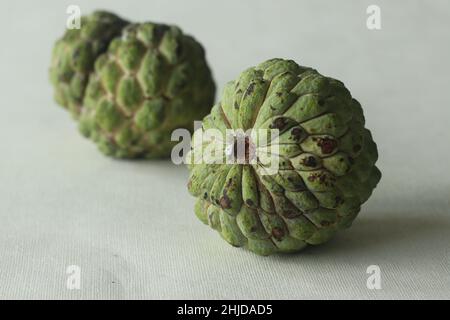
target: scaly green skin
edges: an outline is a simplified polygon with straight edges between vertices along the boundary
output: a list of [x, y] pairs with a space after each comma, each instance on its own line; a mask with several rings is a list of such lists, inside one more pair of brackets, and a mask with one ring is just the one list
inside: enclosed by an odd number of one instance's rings
[[[260, 164], [190, 164], [189, 192], [197, 198], [195, 212], [199, 219], [219, 232], [224, 239], [234, 246], [245, 247], [260, 255], [299, 251], [309, 244], [314, 245], [326, 242], [339, 230], [350, 226], [360, 210], [360, 206], [368, 199], [382, 175], [375, 165], [378, 156], [376, 145], [372, 139], [370, 131], [364, 128], [364, 118], [362, 108], [340, 81], [323, 76], [313, 69], [302, 67], [290, 60], [272, 59], [243, 72], [237, 80], [227, 84], [221, 100], [203, 120], [203, 129], [215, 128], [223, 132], [228, 128], [239, 129], [262, 129], [275, 128], [280, 130], [280, 138], [271, 142], [279, 144], [279, 156], [280, 169], [275, 175], [261, 175], [265, 168]], [[188, 157], [194, 156], [200, 149], [194, 144]], [[264, 147], [256, 145], [257, 150]]]
[[81, 28], [67, 30], [62, 38], [57, 41], [53, 49], [50, 71], [50, 80], [54, 88], [54, 97], [57, 103], [63, 107], [69, 110], [74, 118], [78, 118], [81, 111], [84, 93], [90, 73], [93, 71], [94, 63], [98, 56], [106, 50], [111, 40], [120, 34], [122, 29], [129, 23], [115, 15], [104, 11], [97, 11], [90, 15], [81, 17]]
[[186, 128], [192, 131], [194, 120], [203, 118], [210, 110], [215, 94], [215, 86], [201, 45], [191, 37], [183, 34], [178, 27], [149, 23], [128, 25], [123, 31], [122, 36], [112, 41], [107, 52], [96, 60], [94, 73], [90, 77], [84, 100], [84, 106], [80, 119], [80, 129], [83, 134], [96, 142], [103, 153], [120, 158], [134, 158], [143, 157], [148, 158], [163, 157], [169, 155], [175, 142], [171, 142], [171, 132], [177, 128]]

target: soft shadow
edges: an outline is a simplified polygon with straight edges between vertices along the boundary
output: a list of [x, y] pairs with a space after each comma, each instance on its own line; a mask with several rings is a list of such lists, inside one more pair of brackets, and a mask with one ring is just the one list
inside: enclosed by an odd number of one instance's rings
[[328, 242], [324, 244], [316, 246], [309, 246], [304, 250], [296, 254], [282, 256], [287, 259], [304, 256], [305, 255], [309, 256], [344, 255], [356, 255], [362, 252], [376, 254], [394, 250], [399, 252], [411, 250], [413, 246], [425, 246], [429, 244], [431, 252], [439, 248], [441, 249], [447, 247], [450, 242], [450, 214], [431, 215], [424, 212], [422, 216], [415, 212], [412, 217], [410, 213], [388, 212], [384, 212], [381, 214], [366, 213], [356, 219], [350, 229], [342, 230], [332, 239]]
[[111, 162], [119, 165], [125, 167], [131, 167], [137, 170], [141, 170], [145, 173], [153, 172], [158, 171], [158, 172], [178, 175], [185, 178], [188, 176], [188, 170], [186, 164], [174, 164], [170, 158], [146, 159], [116, 159], [112, 158], [114, 159], [110, 159]]

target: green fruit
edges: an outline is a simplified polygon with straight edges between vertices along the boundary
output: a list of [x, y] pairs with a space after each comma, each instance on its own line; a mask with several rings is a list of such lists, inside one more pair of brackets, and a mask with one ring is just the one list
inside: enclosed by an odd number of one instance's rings
[[95, 61], [100, 54], [106, 51], [110, 41], [121, 33], [122, 28], [129, 23], [115, 15], [104, 11], [97, 11], [90, 15], [81, 17], [81, 29], [68, 29], [65, 33], [63, 37], [56, 42], [53, 51], [50, 70], [50, 80], [54, 87], [54, 97], [57, 103], [70, 111], [74, 118], [78, 118], [81, 111], [84, 94], [90, 73], [93, 71]]
[[[369, 130], [365, 128], [362, 108], [340, 81], [323, 76], [313, 69], [302, 67], [290, 60], [273, 59], [244, 71], [236, 81], [229, 82], [225, 88], [221, 100], [203, 120], [203, 129], [217, 129], [225, 138], [200, 142], [195, 134], [188, 160], [205, 158], [205, 149], [220, 151], [214, 159], [220, 159], [222, 163], [189, 162], [190, 176], [188, 190], [198, 199], [194, 210], [198, 218], [219, 232], [224, 239], [234, 246], [244, 247], [260, 255], [267, 255], [280, 252], [297, 252], [309, 244], [314, 245], [326, 242], [339, 230], [350, 226], [360, 210], [361, 205], [368, 199], [382, 175], [375, 165], [378, 150]], [[261, 141], [251, 134], [259, 129], [278, 129], [278, 134], [269, 135], [269, 141]], [[263, 156], [269, 156], [278, 161], [278, 170], [270, 172]], [[228, 129], [254, 130], [244, 135], [235, 135], [231, 140], [227, 139]], [[243, 141], [244, 151], [241, 155], [237, 150], [237, 141]], [[228, 163], [222, 161], [230, 158], [236, 162]], [[274, 153], [270, 147], [276, 148]]]
[[[175, 143], [171, 141], [171, 133], [178, 128], [185, 128], [192, 131], [194, 120], [201, 119], [209, 112], [215, 96], [215, 85], [201, 45], [193, 38], [184, 34], [178, 27], [153, 23], [131, 24], [125, 25], [121, 23], [119, 32], [111, 38], [112, 30], [90, 27], [96, 30], [95, 35], [101, 38], [107, 49], [94, 51], [99, 54], [90, 54], [82, 73], [83, 79], [76, 94], [65, 86], [62, 90], [55, 75], [64, 73], [61, 66], [74, 65], [78, 56], [73, 53], [65, 55], [61, 52], [71, 51], [73, 46], [57, 43], [54, 55], [54, 61], [66, 61], [52, 64], [58, 66], [51, 69], [52, 79], [59, 97], [64, 91], [62, 102], [69, 101], [68, 107], [78, 117], [80, 131], [83, 135], [92, 139], [104, 154], [120, 158], [151, 158], [168, 156]], [[82, 21], [81, 32], [90, 25]], [[84, 19], [96, 21], [92, 16]]]

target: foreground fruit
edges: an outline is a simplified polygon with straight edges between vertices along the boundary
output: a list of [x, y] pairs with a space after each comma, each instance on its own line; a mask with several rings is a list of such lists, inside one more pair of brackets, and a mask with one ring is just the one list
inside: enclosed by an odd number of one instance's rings
[[[171, 142], [171, 132], [177, 128], [185, 128], [192, 131], [194, 121], [202, 118], [209, 112], [214, 100], [215, 86], [202, 46], [193, 38], [184, 34], [178, 27], [152, 23], [128, 24], [121, 22], [112, 23], [113, 18], [108, 19], [110, 28], [106, 28], [106, 20], [94, 18], [100, 13], [94, 13], [92, 17], [86, 18], [89, 23], [82, 25], [76, 36], [69, 37], [85, 39], [82, 35], [86, 27], [95, 30], [86, 42], [91, 48], [92, 38], [101, 43], [105, 50], [95, 50], [95, 54], [80, 55], [78, 46], [68, 45], [65, 40], [55, 48], [54, 61], [51, 71], [51, 77], [56, 89], [58, 101], [69, 108], [79, 120], [79, 127], [82, 134], [96, 142], [100, 150], [107, 155], [122, 158], [151, 158], [168, 156], [175, 142]], [[57, 85], [65, 71], [73, 69], [80, 64], [84, 65], [81, 73], [67, 72], [73, 78], [69, 79], [70, 85]], [[83, 63], [79, 62], [81, 56]]]
[[[229, 129], [253, 130], [260, 129], [279, 129], [279, 135], [271, 135], [268, 143], [253, 138], [251, 133], [228, 139], [198, 142], [195, 134], [191, 150], [187, 158], [190, 162], [207, 148], [224, 151], [218, 153], [222, 163], [198, 163], [189, 165], [190, 171], [189, 191], [198, 199], [195, 206], [195, 212], [199, 219], [219, 232], [224, 239], [234, 246], [245, 247], [258, 254], [265, 255], [280, 252], [296, 252], [309, 244], [314, 245], [326, 242], [340, 229], [349, 227], [360, 210], [360, 206], [368, 199], [381, 177], [381, 172], [374, 166], [377, 159], [377, 149], [369, 130], [365, 129], [363, 111], [358, 103], [340, 81], [323, 76], [313, 69], [302, 67], [290, 60], [272, 59], [243, 72], [237, 80], [227, 84], [221, 100], [203, 120], [203, 129], [218, 129], [225, 138]], [[266, 154], [278, 160], [278, 170], [270, 173], [266, 164], [261, 162]], [[236, 153], [238, 139], [244, 142], [245, 153]], [[231, 158], [241, 162], [228, 164], [222, 161]], [[276, 147], [277, 152], [273, 154], [271, 147]]]

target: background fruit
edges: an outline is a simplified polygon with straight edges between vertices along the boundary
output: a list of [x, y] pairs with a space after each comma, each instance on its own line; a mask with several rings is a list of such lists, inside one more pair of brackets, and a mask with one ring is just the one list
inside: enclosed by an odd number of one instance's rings
[[170, 141], [170, 135], [175, 128], [183, 127], [193, 130], [193, 120], [202, 118], [209, 110], [214, 101], [215, 87], [210, 71], [206, 63], [203, 49], [192, 37], [184, 35], [178, 27], [145, 23], [143, 24], [131, 24], [124, 29], [121, 37], [113, 39], [107, 52], [97, 59], [94, 72], [90, 78], [84, 101], [85, 106], [80, 119], [80, 131], [98, 143], [99, 147], [104, 153], [118, 157], [157, 157], [169, 154], [174, 143]]
[[[275, 175], [264, 175], [266, 169], [260, 162], [240, 164], [190, 164], [189, 190], [197, 199], [195, 212], [199, 219], [218, 231], [224, 239], [234, 246], [243, 246], [263, 256], [278, 252], [291, 252], [300, 250], [308, 244], [319, 244], [328, 240], [338, 230], [350, 226], [360, 210], [360, 206], [368, 199], [381, 177], [381, 172], [374, 166], [378, 156], [370, 131], [364, 128], [364, 116], [360, 105], [340, 81], [323, 76], [313, 69], [302, 67], [290, 60], [272, 59], [243, 72], [237, 80], [227, 83], [221, 100], [203, 120], [203, 129], [216, 128], [225, 134], [226, 129], [280, 129], [279, 138], [272, 137], [271, 143], [278, 144], [280, 169]], [[197, 143], [195, 138], [188, 159], [200, 152], [212, 142]], [[268, 147], [253, 141], [257, 157], [266, 152]], [[231, 147], [220, 141], [215, 141], [223, 149]]]
[[56, 41], [53, 51], [50, 72], [50, 80], [54, 87], [54, 96], [57, 103], [69, 110], [74, 117], [78, 118], [81, 110], [85, 90], [88, 80], [90, 74], [93, 70], [94, 64], [98, 56], [106, 50], [112, 38], [118, 36], [123, 28], [128, 22], [111, 13], [103, 11], [96, 11], [90, 15], [81, 17], [81, 29], [68, 29], [60, 40]]
[[174, 142], [170, 142], [173, 129], [182, 128], [193, 129], [193, 121], [205, 117], [214, 101], [215, 87], [210, 70], [206, 62], [203, 47], [193, 38], [184, 34], [178, 27], [153, 23], [129, 24], [111, 14], [100, 12], [83, 19], [81, 30], [69, 30], [63, 38], [56, 43], [50, 72], [52, 81], [55, 86], [55, 95], [58, 102], [69, 109], [79, 121], [79, 127], [82, 134], [96, 142], [100, 150], [107, 155], [122, 158], [146, 158], [163, 157], [169, 155]]

